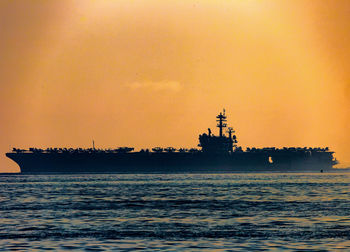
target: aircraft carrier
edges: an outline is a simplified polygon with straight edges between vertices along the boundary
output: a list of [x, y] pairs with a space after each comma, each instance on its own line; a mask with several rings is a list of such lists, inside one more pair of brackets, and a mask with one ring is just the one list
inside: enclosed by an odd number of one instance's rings
[[198, 148], [187, 149], [183, 148], [177, 149], [170, 147], [164, 148], [158, 147], [136, 151], [131, 147], [121, 147], [114, 149], [98, 149], [94, 147], [86, 149], [80, 148], [49, 148], [45, 149], [35, 148], [23, 149], [15, 148], [5, 155], [19, 165], [21, 173], [187, 173], [211, 173], [234, 172], [297, 172], [330, 171], [337, 162], [329, 148], [291, 147], [277, 148], [273, 147], [265, 148], [243, 148], [239, 146], [235, 132], [232, 127], [227, 127], [227, 118], [224, 110], [216, 116], [217, 126], [219, 130], [219, 135], [213, 135], [210, 128], [207, 133], [200, 134]]

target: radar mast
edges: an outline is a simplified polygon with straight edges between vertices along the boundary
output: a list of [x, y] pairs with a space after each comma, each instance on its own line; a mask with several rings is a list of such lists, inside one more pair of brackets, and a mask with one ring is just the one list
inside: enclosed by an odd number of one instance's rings
[[224, 108], [222, 113], [221, 111], [220, 113], [217, 117], [216, 115], [217, 120], [216, 121], [218, 122], [217, 127], [218, 127], [220, 131], [219, 132], [219, 136], [222, 137], [223, 137], [223, 128], [227, 127], [226, 118], [227, 118], [225, 114], [225, 110]]

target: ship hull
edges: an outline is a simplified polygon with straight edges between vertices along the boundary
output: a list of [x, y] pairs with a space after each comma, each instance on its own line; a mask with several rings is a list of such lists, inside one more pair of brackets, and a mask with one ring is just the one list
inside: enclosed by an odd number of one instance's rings
[[10, 153], [6, 153], [6, 156], [15, 161], [20, 167], [21, 173], [187, 173], [205, 173], [238, 172], [299, 172], [326, 171], [332, 169], [332, 161], [318, 158], [287, 156], [278, 155], [274, 156], [264, 153], [251, 153], [243, 152], [226, 155], [210, 155], [203, 153], [127, 153], [123, 154], [109, 153]]

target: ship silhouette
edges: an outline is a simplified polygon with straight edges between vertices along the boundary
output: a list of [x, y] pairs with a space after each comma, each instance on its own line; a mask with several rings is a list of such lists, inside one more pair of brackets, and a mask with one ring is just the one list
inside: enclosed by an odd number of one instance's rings
[[[183, 148], [177, 149], [170, 147], [163, 148], [157, 147], [136, 151], [131, 147], [121, 147], [114, 149], [96, 149], [93, 142], [93, 148], [84, 149], [80, 148], [49, 148], [45, 149], [31, 148], [27, 150], [15, 148], [5, 155], [20, 165], [21, 173], [179, 173], [188, 172], [209, 173], [232, 172], [270, 172], [329, 171], [337, 162], [329, 148], [309, 148], [305, 147], [279, 148], [248, 148], [244, 150], [239, 146], [236, 134], [232, 127], [227, 127], [227, 117], [224, 110], [216, 116], [217, 126], [219, 130], [219, 135], [214, 135], [209, 127], [208, 132], [199, 135], [199, 149], [194, 148], [190, 149]], [[225, 127], [227, 130], [224, 134]]]

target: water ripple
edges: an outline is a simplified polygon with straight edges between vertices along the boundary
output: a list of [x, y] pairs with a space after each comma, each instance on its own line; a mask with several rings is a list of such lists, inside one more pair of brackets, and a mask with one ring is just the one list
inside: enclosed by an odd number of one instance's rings
[[317, 251], [338, 249], [350, 250], [350, 193], [350, 174], [172, 174], [136, 175], [118, 174], [86, 175], [18, 175], [0, 176], [0, 246], [6, 250], [89, 250], [93, 251], [112, 250], [182, 250], [201, 251], [212, 250], [225, 251], [268, 250], [275, 251], [286, 250]]

